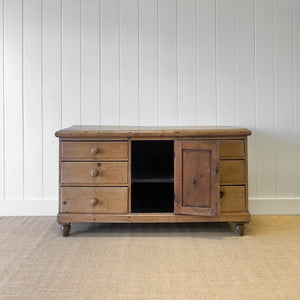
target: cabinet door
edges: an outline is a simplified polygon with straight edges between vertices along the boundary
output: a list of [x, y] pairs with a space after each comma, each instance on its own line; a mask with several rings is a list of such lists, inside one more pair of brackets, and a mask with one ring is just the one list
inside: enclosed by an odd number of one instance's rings
[[220, 197], [219, 186], [219, 146], [218, 142], [184, 141], [175, 141], [175, 158], [174, 167], [175, 183], [174, 210], [175, 214], [182, 214], [208, 216], [220, 216], [220, 206], [219, 201]]

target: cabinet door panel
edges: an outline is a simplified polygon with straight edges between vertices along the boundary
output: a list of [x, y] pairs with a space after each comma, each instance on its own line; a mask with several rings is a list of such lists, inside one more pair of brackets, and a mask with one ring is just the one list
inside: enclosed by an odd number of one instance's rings
[[175, 193], [175, 197], [174, 210], [176, 214], [185, 214], [211, 216], [220, 216], [219, 195], [219, 174], [218, 170], [219, 154], [219, 146], [218, 142], [183, 141], [175, 141]]

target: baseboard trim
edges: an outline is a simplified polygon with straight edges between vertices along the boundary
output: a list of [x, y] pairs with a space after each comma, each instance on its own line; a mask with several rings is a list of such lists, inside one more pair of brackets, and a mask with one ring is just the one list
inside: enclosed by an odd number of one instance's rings
[[57, 215], [58, 209], [58, 200], [5, 200], [0, 202], [0, 215], [3, 216], [53, 216]]
[[[0, 201], [0, 216], [56, 216], [58, 211], [58, 200], [5, 200]], [[249, 198], [249, 210], [251, 214], [256, 215], [293, 215], [300, 214], [300, 198]]]
[[251, 214], [256, 215], [296, 215], [300, 214], [300, 198], [250, 198], [249, 201], [249, 210]]

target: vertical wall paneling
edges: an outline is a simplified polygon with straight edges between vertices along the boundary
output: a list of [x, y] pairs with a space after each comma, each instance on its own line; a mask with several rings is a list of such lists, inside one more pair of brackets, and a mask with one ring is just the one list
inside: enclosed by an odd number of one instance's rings
[[139, 77], [138, 68], [138, 19], [138, 0], [129, 0], [125, 1], [120, 1], [120, 125], [138, 125], [139, 115], [139, 96], [138, 75]]
[[248, 128], [254, 131], [253, 135], [249, 139], [248, 145], [249, 165], [248, 171], [249, 175], [249, 192], [252, 197], [256, 197], [256, 182], [255, 178], [256, 166], [255, 135], [256, 116], [255, 113], [256, 106], [255, 99], [254, 46], [254, 6], [252, 0], [240, 0], [236, 2], [235, 24], [236, 44], [236, 95], [237, 99], [236, 104], [236, 118], [238, 126]]
[[274, 72], [274, 15], [273, 0], [260, 0], [255, 2], [255, 34], [256, 38], [255, 45], [256, 95], [256, 141], [257, 171], [256, 175], [257, 185], [257, 195], [262, 198], [267, 198], [274, 197], [276, 192], [275, 179], [275, 96], [274, 89], [275, 87]]
[[23, 29], [22, 26], [23, 21], [22, 4], [22, 0], [4, 0], [4, 57], [5, 55], [4, 64], [4, 117], [5, 121], [4, 125], [5, 129], [5, 190], [5, 200], [23, 199], [23, 124], [23, 101], [22, 94], [23, 90], [22, 75], [23, 71], [22, 64]]
[[42, 46], [43, 54], [42, 60], [43, 66], [43, 136], [43, 175], [44, 199], [46, 200], [57, 199], [58, 195], [58, 141], [54, 134], [62, 125], [61, 122], [61, 68], [62, 68], [61, 61], [61, 40], [62, 36], [61, 25], [62, 20], [61, 1], [63, 0], [43, 0], [43, 42]]
[[158, 89], [158, 18], [157, 20], [158, 10], [157, 1], [139, 0], [139, 84], [140, 106], [140, 125], [158, 125], [159, 106]]
[[300, 196], [300, 154], [299, 156], [300, 150], [300, 1], [294, 0], [293, 5], [294, 3], [294, 8], [293, 12], [294, 12], [293, 18], [294, 24], [293, 28], [294, 32], [294, 110], [295, 138], [294, 142], [295, 144], [294, 146], [296, 155], [295, 156], [296, 174], [295, 178], [296, 188], [296, 196], [299, 200]]
[[177, 114], [178, 110], [177, 103], [177, 59], [176, 14], [176, 1], [170, 0], [158, 1], [158, 62], [159, 70], [158, 68], [159, 91], [159, 123], [161, 126], [168, 125], [177, 125]]
[[58, 139], [53, 135], [57, 129], [77, 124], [172, 126], [176, 125], [235, 125], [251, 129], [254, 133], [249, 139], [248, 147], [249, 159], [249, 187], [250, 211], [258, 213], [282, 213], [299, 212], [300, 184], [300, 0], [71, 0], [0, 0], [0, 209], [4, 216], [17, 211], [26, 214], [44, 214], [56, 212], [58, 193]]
[[237, 114], [236, 119], [238, 125], [253, 128], [255, 127], [255, 85], [254, 78], [255, 80], [254, 71], [254, 21], [253, 0], [241, 0], [236, 2], [236, 43], [236, 86], [237, 108]]
[[198, 37], [197, 41], [198, 57], [198, 78], [197, 82], [198, 92], [197, 91], [198, 99], [198, 123], [201, 125], [209, 125], [216, 124], [216, 110], [217, 106], [216, 95], [216, 29], [215, 9], [216, 9], [215, 1], [207, 0], [197, 0], [197, 27]]
[[99, 9], [99, 0], [84, 0], [81, 4], [81, 97], [81, 120], [82, 124], [100, 124], [100, 88], [99, 84], [100, 78], [100, 72], [99, 63], [100, 65], [99, 32], [100, 29], [99, 24], [100, 20]]
[[195, 0], [178, 0], [177, 7], [178, 35], [178, 102], [179, 108], [178, 125], [188, 125], [197, 124], [197, 35], [196, 4]]
[[81, 0], [62, 0], [62, 126], [67, 127], [76, 124], [80, 124], [81, 120]]
[[288, 0], [284, 1], [276, 0], [274, 12], [275, 47], [275, 73], [276, 113], [276, 166], [277, 174], [276, 172], [277, 197], [295, 197], [295, 184], [294, 161], [295, 157], [292, 145], [294, 141], [294, 81], [294, 74], [293, 63], [294, 59], [293, 50], [293, 23], [292, 0]]
[[42, 4], [41, 0], [28, 0], [23, 2], [23, 85], [23, 104], [24, 120], [23, 124], [24, 140], [24, 199], [29, 200], [38, 200], [43, 198], [43, 145], [42, 98], [42, 65], [41, 61], [42, 57]]
[[120, 79], [119, 74], [120, 68], [119, 33], [120, 35], [119, 16], [119, 0], [101, 0], [100, 15], [101, 13], [101, 88], [101, 121], [102, 125], [119, 125], [119, 109], [120, 93], [119, 89], [120, 85]]
[[218, 103], [217, 112], [218, 118], [217, 123], [224, 125], [236, 125], [236, 72], [235, 33], [235, 0], [217, 0], [216, 15], [217, 13], [217, 26], [216, 30], [217, 38], [217, 83]]
[[3, 95], [4, 89], [4, 65], [3, 67], [4, 59], [4, 52], [3, 54], [4, 46], [3, 37], [4, 23], [4, 10], [3, 12], [4, 4], [4, 0], [0, 0], [0, 201], [5, 199], [4, 198], [4, 182], [5, 176], [4, 171], [5, 165], [4, 158], [5, 160], [4, 153], [4, 99]]

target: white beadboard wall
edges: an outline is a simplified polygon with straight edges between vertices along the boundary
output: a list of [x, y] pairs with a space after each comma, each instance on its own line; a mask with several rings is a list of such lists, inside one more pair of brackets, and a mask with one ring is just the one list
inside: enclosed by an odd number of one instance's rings
[[300, 0], [0, 0], [0, 215], [53, 215], [57, 213], [58, 199], [58, 141], [54, 136], [55, 130], [75, 124], [140, 125], [230, 125], [247, 127], [255, 132], [249, 139], [249, 183], [250, 211], [255, 214], [300, 214]]

